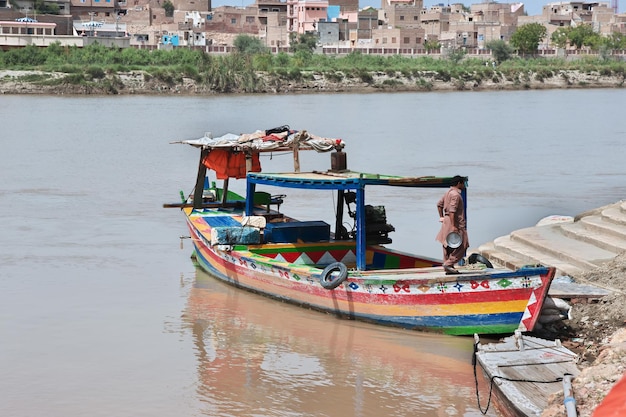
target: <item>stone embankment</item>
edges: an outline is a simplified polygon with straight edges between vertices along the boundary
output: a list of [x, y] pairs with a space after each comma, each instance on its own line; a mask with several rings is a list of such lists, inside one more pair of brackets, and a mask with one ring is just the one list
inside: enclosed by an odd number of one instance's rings
[[492, 262], [514, 269], [529, 264], [539, 264], [556, 267], [558, 275], [566, 275], [583, 282], [585, 274], [613, 260], [619, 254], [626, 251], [626, 200], [616, 203], [580, 214], [574, 218], [554, 216], [542, 220], [537, 226], [518, 230], [479, 247], [478, 251]]
[[[561, 322], [556, 322], [542, 329], [540, 336], [561, 339], [566, 347], [578, 354], [581, 373], [572, 382], [578, 417], [589, 417], [619, 379], [626, 376], [626, 304], [624, 300], [626, 284], [626, 201], [622, 201], [583, 213], [573, 218], [554, 216], [542, 220], [537, 226], [515, 231], [479, 247], [478, 251], [493, 263], [513, 268], [531, 264], [540, 264], [556, 267], [559, 275], [571, 277], [574, 282], [599, 288], [598, 297], [582, 291], [579, 297], [575, 289], [565, 298], [571, 305], [569, 317]], [[549, 399], [549, 405], [541, 417], [565, 416], [562, 391]], [[552, 285], [558, 290], [559, 279]]]
[[[356, 76], [337, 71], [331, 71], [327, 74], [310, 71], [302, 71], [297, 79], [266, 73], [257, 72], [257, 82], [253, 92], [268, 94], [356, 92], [376, 92], [463, 91], [515, 90], [540, 89], [593, 88], [624, 88], [625, 74], [604, 74], [594, 71], [587, 73], [571, 70], [554, 71], [548, 74], [542, 74], [527, 72], [512, 74], [506, 74], [495, 69], [490, 77], [485, 77], [478, 74], [466, 74], [459, 78], [451, 78], [451, 74], [443, 74], [433, 71], [422, 71], [409, 76], [401, 73], [379, 72], [371, 72], [364, 76]], [[107, 74], [100, 78], [78, 78], [73, 74], [37, 71], [24, 71], [0, 70], [0, 94], [54, 94], [83, 95], [93, 94], [102, 95], [126, 94], [149, 95], [207, 95], [224, 94], [224, 91], [217, 91], [204, 81], [182, 76], [162, 79], [143, 71], [120, 72]], [[226, 93], [236, 94], [245, 92], [232, 85]], [[250, 85], [246, 91], [250, 92]]]

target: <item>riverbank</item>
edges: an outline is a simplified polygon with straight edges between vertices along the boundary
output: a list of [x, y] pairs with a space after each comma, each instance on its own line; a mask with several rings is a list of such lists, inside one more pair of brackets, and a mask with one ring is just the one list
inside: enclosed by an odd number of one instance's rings
[[[605, 75], [595, 71], [563, 70], [545, 73], [529, 72], [506, 74], [495, 69], [490, 79], [466, 74], [457, 78], [434, 71], [423, 71], [415, 75], [385, 72], [369, 72], [367, 76], [353, 77], [335, 71], [332, 75], [303, 70], [297, 77], [257, 72], [255, 93], [266, 94], [323, 93], [411, 92], [444, 91], [480, 91], [591, 88], [624, 88], [625, 75], [612, 73]], [[139, 71], [99, 74], [95, 77], [84, 74], [71, 74], [56, 72], [34, 71], [0, 70], [0, 94], [89, 95], [214, 95], [223, 93], [197, 79], [189, 77], [155, 77], [144, 71]], [[228, 93], [235, 94], [248, 92], [234, 87]]]
[[[626, 253], [622, 253], [612, 261], [586, 274], [584, 280], [612, 290], [611, 294], [591, 303], [577, 302], [572, 303], [571, 317], [561, 329], [557, 329], [555, 336], [561, 339], [565, 346], [579, 355], [582, 373], [571, 381], [579, 417], [589, 417], [620, 378], [626, 374], [626, 304], [624, 300], [624, 288], [626, 288]], [[563, 396], [562, 392], [550, 399], [550, 406], [543, 412], [542, 417], [555, 417], [564, 415]]]

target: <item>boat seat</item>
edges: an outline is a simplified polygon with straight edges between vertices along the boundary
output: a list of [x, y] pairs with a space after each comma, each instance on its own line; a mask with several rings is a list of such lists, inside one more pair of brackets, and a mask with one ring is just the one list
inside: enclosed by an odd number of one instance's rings
[[283, 200], [287, 195], [271, 195], [270, 193], [261, 191], [254, 192], [254, 197], [253, 201], [255, 205], [264, 206], [269, 214], [271, 205], [276, 205], [279, 212], [280, 206], [283, 202]]

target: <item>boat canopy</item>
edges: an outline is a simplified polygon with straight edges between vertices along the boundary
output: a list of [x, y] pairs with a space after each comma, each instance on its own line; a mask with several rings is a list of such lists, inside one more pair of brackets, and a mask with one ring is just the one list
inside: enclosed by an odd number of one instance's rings
[[[452, 185], [453, 177], [437, 177], [433, 176], [413, 177], [407, 177], [376, 174], [371, 174], [345, 170], [341, 171], [313, 172], [303, 173], [302, 172], [265, 174], [251, 172], [247, 173], [247, 183], [246, 196], [254, 196], [257, 184], [289, 188], [325, 190], [335, 190], [339, 192], [336, 230], [341, 223], [343, 199], [345, 190], [355, 192], [356, 213], [356, 253], [357, 269], [366, 270], [366, 225], [365, 186], [370, 185], [377, 185], [403, 187], [436, 188], [447, 188]], [[247, 197], [246, 202], [246, 216], [254, 215], [254, 199]], [[465, 207], [467, 204], [466, 189], [462, 189], [462, 194]]]
[[362, 188], [368, 185], [380, 185], [406, 187], [437, 188], [448, 188], [452, 183], [452, 177], [438, 177], [432, 176], [410, 177], [367, 173], [345, 170], [340, 171], [314, 172], [266, 173], [248, 173], [247, 179], [248, 183], [269, 185], [281, 187], [295, 188], [345, 190]]
[[305, 130], [292, 130], [287, 125], [267, 130], [259, 130], [252, 133], [242, 134], [238, 134], [228, 133], [219, 137], [213, 137], [209, 131], [203, 137], [196, 139], [178, 141], [172, 143], [181, 143], [208, 150], [217, 149], [221, 149], [228, 150], [232, 152], [248, 152], [253, 153], [283, 151], [296, 149], [303, 150], [314, 150], [318, 152], [328, 152], [334, 150], [340, 151], [346, 145], [342, 139], [326, 138], [315, 135]]
[[293, 152], [294, 171], [300, 172], [299, 150], [313, 150], [320, 152], [339, 151], [345, 147], [344, 141], [340, 139], [326, 138], [312, 134], [305, 130], [293, 130], [285, 125], [267, 130], [258, 130], [254, 133], [238, 134], [228, 133], [219, 137], [213, 137], [209, 131], [202, 137], [198, 139], [185, 140], [173, 142], [187, 144], [201, 149], [201, 165], [214, 171], [218, 179], [239, 178], [244, 178], [247, 172], [261, 172], [261, 166], [258, 154], [265, 152], [280, 152], [289, 151]]

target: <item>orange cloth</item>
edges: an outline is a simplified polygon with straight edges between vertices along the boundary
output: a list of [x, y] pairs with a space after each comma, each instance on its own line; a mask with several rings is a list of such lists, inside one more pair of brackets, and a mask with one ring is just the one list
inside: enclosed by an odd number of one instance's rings
[[[214, 149], [202, 161], [206, 167], [215, 171], [217, 179], [236, 178], [238, 179], [246, 177], [246, 157], [244, 153], [240, 152], [236, 153], [232, 153], [228, 150]], [[252, 154], [252, 167], [250, 172], [261, 172], [261, 167], [258, 154]]]

